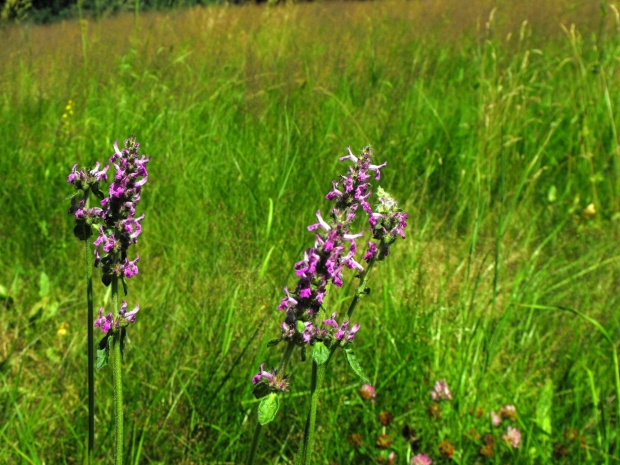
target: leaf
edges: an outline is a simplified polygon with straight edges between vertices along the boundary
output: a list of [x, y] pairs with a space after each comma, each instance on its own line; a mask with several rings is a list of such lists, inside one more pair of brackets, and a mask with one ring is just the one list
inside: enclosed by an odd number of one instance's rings
[[330, 352], [328, 348], [321, 342], [316, 342], [313, 347], [312, 356], [313, 359], [319, 366], [325, 364], [329, 357]]
[[363, 382], [367, 384], [372, 384], [368, 378], [363, 371], [362, 367], [359, 363], [353, 350], [354, 349], [350, 347], [346, 347], [344, 350], [348, 362], [353, 371], [360, 377]]
[[541, 429], [550, 436], [552, 432], [551, 417], [554, 389], [553, 382], [548, 378], [544, 387], [540, 394], [536, 409], [536, 422]]
[[78, 190], [77, 190], [71, 194], [66, 196], [64, 199], [65, 202], [70, 200], [73, 198], [74, 198], [84, 191]]
[[125, 327], [121, 327], [120, 332], [121, 332], [120, 341], [121, 356], [123, 359], [125, 350], [129, 348], [130, 341], [127, 335], [127, 328]]
[[46, 297], [49, 295], [50, 287], [50, 281], [48, 276], [45, 272], [41, 272], [39, 279], [39, 296], [42, 298]]
[[301, 361], [304, 362], [306, 361], [306, 347], [304, 344], [301, 348]]
[[128, 287], [125, 280], [124, 275], [121, 279], [121, 280], [123, 287], [125, 296], [129, 295], [128, 294]]
[[557, 201], [557, 189], [555, 185], [552, 185], [549, 189], [547, 196], [549, 203], [553, 203]]
[[266, 383], [262, 382], [256, 384], [253, 390], [253, 395], [254, 395], [256, 399], [260, 399], [268, 395], [270, 391], [269, 387]]
[[262, 399], [259, 405], [258, 410], [258, 419], [260, 424], [264, 426], [272, 421], [275, 417], [279, 408], [279, 399], [276, 393], [272, 393]]
[[268, 340], [267, 347], [272, 347], [277, 345], [281, 340], [280, 338], [275, 338], [277, 339], [273, 339], [269, 341]]
[[107, 365], [109, 361], [109, 352], [110, 342], [111, 336], [107, 333], [101, 340], [98, 344], [96, 355], [96, 366], [97, 370], [99, 370]]

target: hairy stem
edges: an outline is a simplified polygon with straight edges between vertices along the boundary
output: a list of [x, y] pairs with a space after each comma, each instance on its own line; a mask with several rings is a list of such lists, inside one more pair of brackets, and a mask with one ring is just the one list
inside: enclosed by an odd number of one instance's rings
[[[88, 464], [93, 464], [94, 438], [94, 418], [95, 414], [94, 397], [94, 373], [95, 369], [94, 360], [94, 314], [93, 297], [92, 274], [92, 264], [91, 239], [86, 230], [84, 233], [85, 241], [85, 267], [87, 298], [87, 325], [88, 355], [88, 452]], [[85, 204], [85, 208], [89, 209], [89, 198], [90, 190], [87, 190], [84, 195]], [[85, 228], [91, 227], [85, 224]]]
[[[253, 465], [255, 460], [256, 453], [258, 444], [262, 429], [262, 426], [258, 420], [257, 422], [254, 431], [250, 452], [248, 458], [248, 465]], [[294, 342], [290, 341], [287, 345], [278, 367], [278, 376], [284, 376], [287, 366], [295, 346]]]
[[[117, 329], [114, 333], [112, 340], [112, 363], [114, 391], [115, 427], [116, 446], [115, 449], [115, 465], [122, 465], [123, 457], [123, 440], [124, 436], [123, 429], [123, 406], [122, 383], [122, 375], [121, 364], [122, 360], [121, 347], [121, 329]], [[113, 314], [115, 322], [118, 317], [119, 306], [118, 303], [118, 278], [115, 276], [112, 281], [112, 292]]]

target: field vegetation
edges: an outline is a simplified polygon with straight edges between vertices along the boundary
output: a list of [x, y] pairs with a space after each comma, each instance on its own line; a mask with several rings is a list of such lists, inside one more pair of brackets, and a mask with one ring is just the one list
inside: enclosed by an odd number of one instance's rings
[[[315, 238], [305, 227], [314, 222], [349, 144], [355, 152], [371, 142], [378, 161], [388, 160], [380, 180], [409, 213], [409, 231], [389, 260], [373, 270], [370, 293], [356, 312], [363, 327], [356, 337], [358, 358], [377, 390], [374, 402], [360, 396], [360, 383], [340, 356], [330, 365], [315, 445], [315, 464], [373, 463], [393, 450], [399, 465], [421, 451], [438, 463], [484, 464], [620, 463], [620, 430], [617, 351], [620, 338], [620, 143], [616, 121], [620, 108], [620, 6], [610, 2], [437, 0], [401, 2], [333, 2], [277, 6], [205, 7], [62, 22], [47, 26], [11, 26], [0, 30], [0, 389], [0, 464], [84, 464], [87, 438], [86, 340], [82, 246], [73, 235], [66, 197], [73, 190], [65, 181], [73, 163], [109, 158], [113, 141], [136, 133], [144, 153], [152, 156], [148, 189], [143, 196], [140, 277], [131, 288], [141, 307], [124, 365], [127, 464], [242, 464], [247, 457], [257, 411], [250, 381], [262, 360], [277, 364], [279, 353], [265, 346], [279, 332], [281, 288], [294, 280], [293, 265]], [[296, 389], [284, 397], [277, 420], [265, 429], [257, 463], [290, 463], [302, 435], [308, 400], [309, 372], [298, 358], [290, 362]], [[109, 464], [113, 450], [112, 381], [109, 370], [97, 372], [97, 458]], [[429, 393], [437, 380], [447, 380], [454, 399], [436, 411]], [[494, 428], [489, 414], [507, 404], [516, 406], [517, 419]], [[500, 439], [509, 423], [523, 433], [521, 448], [511, 448]], [[487, 432], [495, 436], [493, 456], [481, 454]], [[95, 285], [97, 309], [108, 296]], [[335, 309], [349, 304], [335, 296]]]

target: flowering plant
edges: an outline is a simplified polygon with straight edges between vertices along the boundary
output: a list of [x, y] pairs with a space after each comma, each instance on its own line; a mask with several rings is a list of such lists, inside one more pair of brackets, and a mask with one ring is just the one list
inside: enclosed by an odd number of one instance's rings
[[[367, 146], [358, 157], [348, 148], [348, 154], [339, 160], [352, 162], [345, 174], [332, 181], [332, 188], [324, 198], [334, 203], [326, 219], [319, 209], [316, 213], [317, 222], [308, 226], [308, 230], [315, 233], [315, 244], [304, 251], [303, 258], [293, 266], [298, 280], [292, 292], [286, 285], [278, 309], [285, 312], [279, 338], [271, 341], [270, 345], [286, 342], [286, 348], [277, 369], [265, 370], [263, 362], [259, 371], [253, 378], [255, 396], [262, 399], [258, 409], [258, 420], [248, 462], [253, 463], [262, 426], [274, 419], [279, 406], [278, 394], [289, 389], [290, 385], [285, 371], [294, 348], [300, 347], [302, 362], [306, 359], [307, 348], [312, 347], [312, 371], [311, 402], [303, 441], [297, 457], [297, 464], [308, 464], [310, 459], [319, 394], [326, 368], [338, 348], [342, 348], [353, 371], [370, 384], [354, 354], [352, 344], [361, 327], [360, 323], [352, 323], [351, 317], [360, 299], [370, 292], [366, 282], [375, 262], [383, 260], [389, 255], [391, 246], [398, 236], [405, 237], [407, 214], [400, 210], [395, 199], [382, 189], [378, 188], [378, 200], [374, 211], [368, 200], [372, 194], [370, 179], [380, 180], [381, 171], [388, 163], [373, 164], [373, 150]], [[343, 317], [338, 318], [337, 312], [327, 313], [327, 297], [331, 288], [343, 287], [345, 269], [355, 270], [360, 283], [349, 308]], [[358, 250], [357, 241], [368, 232], [372, 238], [368, 242], [368, 249], [361, 259], [356, 259]], [[368, 218], [369, 229], [356, 232], [355, 224], [360, 208]], [[361, 264], [361, 260], [366, 260], [366, 268]]]
[[[114, 180], [109, 186], [109, 194], [106, 198], [99, 186], [101, 182], [108, 182], [108, 164], [102, 170], [98, 161], [94, 168], [78, 170], [75, 164], [66, 180], [77, 189], [72, 196], [69, 211], [75, 218], [74, 235], [85, 242], [85, 257], [87, 282], [89, 365], [89, 462], [92, 462], [94, 442], [94, 326], [99, 328], [106, 334], [98, 345], [97, 358], [97, 369], [107, 365], [110, 353], [112, 351], [116, 412], [116, 443], [115, 460], [117, 464], [122, 463], [123, 435], [122, 387], [121, 376], [121, 360], [125, 342], [127, 325], [134, 322], [140, 305], [127, 313], [127, 301], [118, 306], [118, 279], [122, 282], [125, 295], [129, 294], [126, 280], [137, 275], [139, 255], [133, 260], [129, 260], [127, 251], [135, 243], [142, 230], [141, 222], [145, 215], [135, 216], [142, 188], [149, 177], [145, 166], [151, 158], [139, 155], [139, 144], [133, 135], [125, 141], [122, 151], [114, 142], [114, 153], [109, 161], [115, 168]], [[112, 286], [112, 311], [104, 315], [103, 306], [99, 310], [99, 316], [94, 324], [90, 241], [94, 229], [99, 234], [92, 244], [94, 248], [94, 266], [102, 268], [102, 281], [105, 286]], [[90, 208], [89, 202], [91, 193], [99, 199], [101, 207]], [[81, 192], [82, 196], [79, 202], [75, 199]]]

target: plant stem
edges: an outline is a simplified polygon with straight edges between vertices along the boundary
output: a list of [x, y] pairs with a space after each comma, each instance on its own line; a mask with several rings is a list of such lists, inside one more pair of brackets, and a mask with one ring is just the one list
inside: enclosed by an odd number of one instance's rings
[[[88, 462], [89, 465], [93, 464], [94, 438], [94, 417], [95, 413], [94, 398], [94, 373], [95, 369], [94, 362], [94, 318], [93, 297], [91, 239], [85, 232], [85, 260], [87, 299], [87, 320], [88, 360]], [[84, 195], [85, 203], [85, 208], [89, 209], [89, 198], [90, 190], [86, 190]], [[86, 229], [90, 225], [85, 225]]]
[[[326, 369], [332, 359], [339, 344], [335, 341], [331, 346], [328, 358], [324, 364], [319, 366], [313, 359], [311, 386], [311, 402], [305, 427], [302, 445], [300, 447], [296, 462], [297, 465], [307, 465], [311, 463], [311, 459], [319, 397], [324, 379]], [[376, 254], [369, 262], [353, 299], [346, 313], [345, 321], [350, 319], [362, 296], [366, 294], [366, 286], [368, 278], [377, 258]], [[383, 246], [383, 240], [379, 246], [379, 251]]]
[[[257, 422], [254, 431], [250, 452], [248, 458], [248, 465], [253, 465], [255, 458], [258, 444], [262, 429], [262, 426], [258, 420]], [[277, 372], [279, 376], [283, 376], [295, 346], [294, 342], [290, 341], [288, 343], [279, 365]]]
[[[114, 388], [115, 428], [116, 445], [115, 450], [115, 465], [122, 465], [123, 457], [123, 440], [124, 436], [123, 429], [123, 407], [122, 384], [122, 375], [121, 364], [122, 360], [121, 347], [121, 339], [122, 329], [116, 330], [112, 339], [112, 363]], [[112, 292], [113, 314], [115, 322], [118, 317], [118, 278], [115, 276], [112, 281]]]

